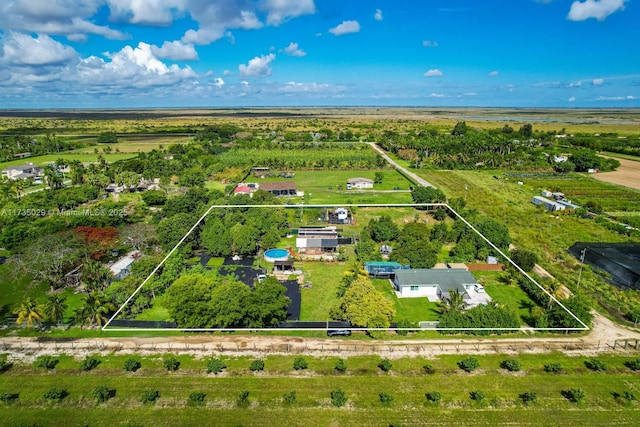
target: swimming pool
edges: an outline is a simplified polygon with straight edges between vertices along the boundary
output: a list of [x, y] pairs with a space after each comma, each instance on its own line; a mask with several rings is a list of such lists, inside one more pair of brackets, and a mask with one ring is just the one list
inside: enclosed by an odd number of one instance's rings
[[283, 249], [269, 249], [264, 253], [264, 257], [265, 261], [270, 262], [281, 261], [285, 261], [289, 259], [289, 253], [287, 250]]

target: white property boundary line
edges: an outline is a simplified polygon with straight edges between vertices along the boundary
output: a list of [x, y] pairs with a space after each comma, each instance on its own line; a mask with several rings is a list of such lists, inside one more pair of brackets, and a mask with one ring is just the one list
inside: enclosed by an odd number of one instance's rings
[[514, 328], [356, 328], [348, 327], [353, 331], [379, 330], [384, 331], [422, 331], [426, 330], [445, 331], [519, 331], [523, 332], [534, 331], [586, 331], [591, 329], [555, 297], [516, 264], [463, 217], [446, 203], [419, 203], [415, 204], [321, 204], [311, 205], [300, 204], [292, 205], [212, 205], [207, 210], [136, 289], [109, 319], [102, 328], [102, 331], [160, 331], [203, 332], [244, 331], [248, 332], [257, 331], [324, 331], [330, 328], [212, 328], [129, 328], [109, 327], [110, 323], [115, 319], [144, 286], [155, 274], [166, 261], [172, 255], [214, 208], [283, 208], [287, 209], [298, 208], [324, 208], [347, 207], [406, 207], [417, 208], [421, 207], [446, 208], [476, 233], [521, 273], [568, 313], [584, 327], [580, 328], [532, 328], [528, 327]]

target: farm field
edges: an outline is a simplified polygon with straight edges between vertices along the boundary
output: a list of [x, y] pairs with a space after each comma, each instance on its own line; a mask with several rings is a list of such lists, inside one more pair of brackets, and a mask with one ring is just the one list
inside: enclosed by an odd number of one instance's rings
[[628, 187], [638, 190], [640, 190], [640, 159], [636, 158], [635, 159], [619, 158], [620, 166], [616, 171], [610, 172], [599, 173], [592, 176], [597, 180]]
[[[597, 357], [609, 368], [604, 372], [592, 372], [585, 368], [586, 357], [570, 357], [553, 353], [546, 354], [474, 356], [481, 367], [469, 375], [455, 365], [466, 356], [456, 355], [433, 358], [394, 358], [388, 374], [375, 367], [381, 358], [373, 356], [352, 357], [345, 360], [347, 371], [342, 375], [333, 370], [337, 358], [305, 357], [309, 370], [292, 371], [293, 356], [269, 356], [264, 359], [264, 372], [249, 372], [250, 358], [222, 358], [228, 368], [217, 376], [205, 372], [206, 361], [186, 355], [177, 356], [181, 367], [171, 374], [163, 368], [163, 356], [133, 357], [142, 363], [140, 371], [125, 374], [122, 367], [128, 355], [95, 355], [102, 362], [93, 371], [79, 371], [80, 360], [60, 355], [57, 367], [43, 375], [42, 369], [18, 362], [2, 374], [0, 393], [18, 394], [16, 401], [0, 404], [0, 414], [6, 426], [33, 424], [45, 426], [86, 424], [98, 426], [131, 424], [146, 426], [169, 425], [283, 425], [325, 426], [334, 423], [341, 425], [414, 425], [451, 423], [505, 425], [545, 425], [550, 422], [571, 425], [636, 425], [640, 420], [637, 401], [614, 398], [613, 393], [640, 393], [640, 379], [623, 364], [636, 359], [637, 355]], [[97, 404], [91, 395], [95, 388], [103, 385], [116, 392], [106, 403]], [[53, 386], [67, 391], [68, 395], [60, 404], [48, 402], [42, 396]], [[337, 389], [343, 390], [348, 400], [344, 408], [331, 406], [330, 392]], [[571, 403], [562, 396], [562, 390], [582, 389], [586, 397], [579, 403]], [[500, 362], [511, 357], [519, 363], [521, 371], [512, 373], [500, 368]], [[160, 398], [154, 403], [141, 404], [140, 397], [147, 390], [157, 390]], [[192, 392], [206, 393], [202, 406], [187, 403]], [[559, 374], [545, 373], [542, 366], [552, 363], [560, 364], [564, 370]], [[536, 393], [535, 401], [525, 405], [518, 396], [526, 392]], [[425, 393], [439, 392], [442, 399], [437, 403], [427, 403]], [[476, 390], [482, 391], [486, 397], [480, 402], [471, 401], [469, 393]], [[247, 406], [236, 403], [241, 391], [249, 391]], [[384, 392], [392, 396], [394, 401], [386, 405], [380, 403], [379, 394]], [[283, 403], [283, 394], [296, 391], [295, 403]], [[434, 373], [427, 376], [422, 368], [426, 364], [431, 365]]]
[[31, 163], [35, 165], [42, 166], [54, 162], [59, 159], [63, 159], [68, 161], [73, 160], [78, 160], [84, 163], [96, 163], [100, 154], [107, 162], [112, 163], [119, 160], [128, 159], [135, 157], [137, 153], [116, 153], [110, 154], [100, 153], [96, 154], [94, 153], [78, 152], [74, 151], [65, 152], [32, 157], [18, 160], [14, 160], [0, 163], [0, 169], [3, 169], [9, 166], [21, 165]]

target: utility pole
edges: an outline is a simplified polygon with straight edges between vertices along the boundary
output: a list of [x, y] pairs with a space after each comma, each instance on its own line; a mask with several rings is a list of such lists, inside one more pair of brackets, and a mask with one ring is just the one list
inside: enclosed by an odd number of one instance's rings
[[584, 263], [585, 256], [587, 248], [586, 246], [581, 252], [581, 262], [578, 279], [577, 286], [578, 291], [580, 287], [581, 275]]

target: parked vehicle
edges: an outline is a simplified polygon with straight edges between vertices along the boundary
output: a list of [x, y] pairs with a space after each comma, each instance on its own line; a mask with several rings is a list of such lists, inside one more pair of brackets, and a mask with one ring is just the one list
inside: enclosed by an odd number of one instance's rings
[[331, 337], [338, 336], [351, 336], [352, 333], [351, 330], [344, 329], [340, 329], [338, 330], [327, 330], [327, 336]]

